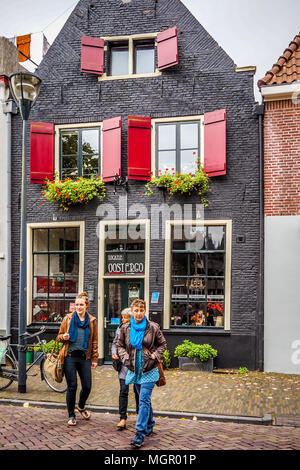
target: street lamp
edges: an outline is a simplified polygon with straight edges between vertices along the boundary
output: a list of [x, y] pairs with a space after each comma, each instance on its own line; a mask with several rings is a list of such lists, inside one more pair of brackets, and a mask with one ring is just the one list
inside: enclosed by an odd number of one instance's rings
[[[30, 111], [38, 95], [41, 83], [41, 79], [33, 73], [27, 72], [17, 72], [9, 75], [9, 83], [12, 96], [20, 111], [23, 122], [22, 160], [22, 173], [21, 196], [21, 216], [20, 239], [20, 257], [19, 280], [19, 308], [18, 312], [19, 326], [19, 344], [24, 344], [24, 340], [21, 335], [26, 332], [26, 312], [27, 302], [26, 289], [27, 283], [26, 274], [26, 266], [27, 262], [26, 255], [26, 124], [29, 117]], [[26, 352], [21, 350], [18, 355], [19, 361], [19, 370], [18, 393], [26, 393]]]

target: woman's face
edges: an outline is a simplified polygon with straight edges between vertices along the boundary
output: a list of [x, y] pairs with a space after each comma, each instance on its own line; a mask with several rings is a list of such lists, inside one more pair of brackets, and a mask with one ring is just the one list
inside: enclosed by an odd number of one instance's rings
[[75, 309], [79, 315], [84, 315], [87, 309], [86, 303], [83, 298], [79, 298], [75, 300]]
[[130, 320], [130, 315], [123, 315], [122, 318], [122, 323], [128, 323]]
[[132, 308], [132, 313], [134, 317], [135, 322], [138, 324], [142, 321], [144, 317], [146, 312], [143, 306], [136, 306]]

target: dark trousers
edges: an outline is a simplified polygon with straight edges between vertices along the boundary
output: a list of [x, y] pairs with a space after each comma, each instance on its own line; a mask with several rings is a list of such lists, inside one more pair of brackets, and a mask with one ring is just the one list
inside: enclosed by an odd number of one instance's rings
[[[129, 392], [129, 385], [125, 385], [125, 379], [119, 379], [120, 385], [119, 403], [119, 407], [120, 419], [127, 419], [128, 396]], [[136, 405], [136, 412], [138, 415], [139, 407], [139, 396], [135, 386], [134, 384], [134, 389]]]
[[90, 393], [91, 389], [92, 382], [91, 365], [91, 360], [83, 357], [76, 357], [66, 356], [64, 362], [64, 371], [67, 383], [67, 388], [66, 399], [69, 417], [75, 417], [75, 406], [77, 386], [77, 371], [81, 381], [81, 389], [78, 406], [81, 410], [85, 408], [86, 401]]

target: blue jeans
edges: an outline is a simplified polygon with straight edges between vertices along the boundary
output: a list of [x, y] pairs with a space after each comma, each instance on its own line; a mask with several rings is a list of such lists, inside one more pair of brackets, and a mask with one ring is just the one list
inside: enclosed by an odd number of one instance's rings
[[139, 410], [138, 417], [136, 423], [136, 431], [140, 433], [144, 436], [146, 435], [146, 431], [153, 428], [155, 422], [153, 418], [153, 411], [151, 403], [151, 399], [152, 391], [155, 385], [155, 382], [148, 382], [150, 383], [137, 384], [135, 385], [139, 396]]
[[78, 405], [80, 409], [84, 409], [86, 401], [90, 393], [91, 389], [92, 382], [91, 367], [91, 359], [87, 359], [80, 357], [74, 357], [66, 356], [64, 363], [64, 371], [67, 383], [67, 390], [66, 399], [69, 417], [75, 417], [75, 405], [77, 385], [77, 371], [81, 381], [81, 390], [79, 398], [79, 403]]

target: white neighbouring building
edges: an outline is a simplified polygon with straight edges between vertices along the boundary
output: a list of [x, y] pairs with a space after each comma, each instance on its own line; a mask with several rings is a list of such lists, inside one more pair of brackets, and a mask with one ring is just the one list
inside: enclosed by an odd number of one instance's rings
[[264, 334], [264, 371], [269, 372], [278, 372], [296, 374], [300, 374], [300, 305], [299, 298], [300, 276], [300, 138], [300, 32], [293, 40], [275, 65], [258, 83], [263, 99], [265, 109], [264, 114], [264, 179], [265, 235]]

